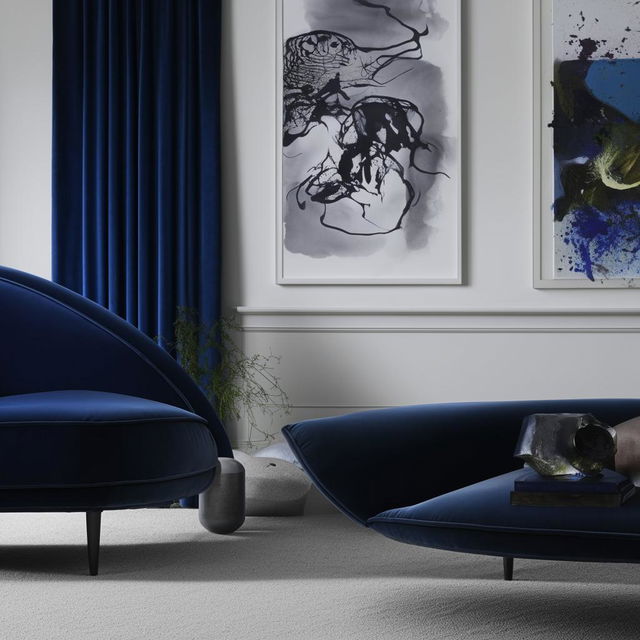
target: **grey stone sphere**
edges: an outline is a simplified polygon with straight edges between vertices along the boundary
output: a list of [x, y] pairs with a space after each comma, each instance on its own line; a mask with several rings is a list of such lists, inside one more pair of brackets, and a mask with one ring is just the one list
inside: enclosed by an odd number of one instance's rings
[[255, 457], [240, 451], [234, 451], [234, 457], [244, 466], [246, 483], [245, 488], [246, 507], [245, 512], [247, 516], [294, 516], [303, 514], [306, 499], [311, 487], [311, 482], [305, 472], [290, 462], [278, 458], [264, 457]]

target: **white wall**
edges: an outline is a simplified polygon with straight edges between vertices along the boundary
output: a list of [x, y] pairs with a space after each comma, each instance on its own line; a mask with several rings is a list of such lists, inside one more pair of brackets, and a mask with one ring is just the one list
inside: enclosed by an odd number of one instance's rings
[[[465, 287], [344, 287], [276, 286], [275, 282], [275, 0], [224, 0], [224, 102], [225, 304], [242, 307], [247, 349], [282, 354], [280, 373], [295, 408], [290, 419], [385, 405], [440, 401], [546, 397], [637, 396], [636, 364], [640, 359], [639, 293], [635, 290], [533, 290], [532, 285], [532, 90], [532, 4], [530, 0], [463, 0], [464, 202]], [[51, 0], [0, 0], [0, 262], [48, 276], [50, 259], [50, 90]]]
[[633, 396], [639, 392], [635, 365], [640, 355], [638, 290], [533, 290], [532, 285], [532, 0], [463, 0], [464, 253], [466, 286], [375, 287], [283, 286], [275, 285], [275, 0], [226, 0], [225, 93], [226, 277], [228, 306], [243, 306], [247, 349], [282, 354], [281, 376], [294, 404], [293, 419], [385, 405], [427, 402], [546, 397]]
[[464, 250], [466, 286], [409, 286], [377, 287], [284, 286], [275, 285], [275, 51], [275, 0], [225, 0], [227, 40], [225, 50], [225, 130], [228, 240], [234, 247], [228, 256], [229, 282], [233, 282], [229, 302], [254, 307], [339, 307], [424, 308], [581, 307], [637, 307], [638, 293], [626, 291], [539, 291], [532, 289], [532, 33], [532, 0], [463, 0], [463, 61]]
[[0, 0], [0, 264], [25, 270], [50, 278], [51, 268], [51, 53], [52, 44], [51, 0]]

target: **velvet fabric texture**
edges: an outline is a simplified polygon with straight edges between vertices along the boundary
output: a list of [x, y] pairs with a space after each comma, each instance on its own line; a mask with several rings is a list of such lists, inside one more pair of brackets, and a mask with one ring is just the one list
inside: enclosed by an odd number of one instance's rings
[[640, 495], [634, 497], [622, 508], [530, 507], [510, 505], [510, 493], [513, 489], [515, 478], [523, 474], [519, 469], [457, 490], [415, 505], [386, 511], [368, 520], [368, 526], [388, 537], [406, 543], [463, 552], [524, 558], [553, 558], [559, 560], [609, 561], [640, 562]]
[[220, 238], [219, 123], [220, 2], [216, 0], [53, 0], [53, 280], [95, 301], [132, 323], [152, 338], [172, 339], [177, 305], [195, 308], [206, 323], [214, 323], [219, 315]]
[[193, 381], [164, 350], [130, 324], [82, 296], [46, 280], [0, 266], [0, 350], [3, 356], [0, 371], [0, 511], [98, 510], [152, 505], [199, 494], [212, 482], [218, 456], [233, 457], [230, 443], [210, 404]]
[[211, 405], [198, 387], [177, 363], [162, 349], [130, 324], [84, 297], [46, 280], [12, 269], [0, 266], [0, 336], [2, 359], [0, 370], [0, 396], [48, 391], [85, 389], [135, 396], [171, 405], [196, 414], [204, 419], [215, 441], [220, 456], [232, 457], [232, 449], [227, 436]]
[[96, 508], [96, 496], [90, 491], [94, 489], [109, 508], [137, 506], [184, 497], [185, 486], [198, 493], [210, 483], [217, 464], [216, 445], [204, 419], [186, 410], [155, 401], [119, 394], [82, 390], [65, 390], [0, 397], [0, 509], [15, 508], [14, 504], [7, 505], [3, 498], [23, 495], [20, 510]]
[[524, 416], [536, 413], [590, 413], [612, 426], [640, 414], [640, 399], [582, 399], [534, 401], [438, 404], [385, 409], [301, 422], [282, 429], [297, 458], [322, 493], [352, 519], [398, 541], [464, 552], [520, 557], [595, 560], [639, 561], [640, 495], [619, 509], [511, 507], [509, 501], [514, 472], [523, 464], [512, 457]]

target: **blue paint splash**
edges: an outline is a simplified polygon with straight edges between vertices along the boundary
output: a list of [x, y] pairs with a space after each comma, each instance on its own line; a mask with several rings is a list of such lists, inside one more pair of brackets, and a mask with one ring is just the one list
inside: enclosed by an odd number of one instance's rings
[[635, 203], [622, 203], [613, 211], [603, 212], [593, 207], [589, 206], [574, 210], [568, 217], [562, 237], [564, 244], [571, 248], [574, 255], [564, 255], [570, 271], [583, 274], [592, 281], [598, 278], [623, 278], [636, 276], [640, 271], [640, 210]]
[[598, 60], [592, 62], [584, 82], [593, 95], [603, 103], [610, 105], [625, 115], [634, 122], [640, 122], [640, 66], [637, 59], [619, 59], [615, 60]]

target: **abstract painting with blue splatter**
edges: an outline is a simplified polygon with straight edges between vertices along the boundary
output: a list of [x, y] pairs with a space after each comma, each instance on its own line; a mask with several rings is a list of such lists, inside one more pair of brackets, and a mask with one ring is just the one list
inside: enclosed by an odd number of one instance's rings
[[553, 0], [554, 111], [552, 120], [554, 156], [554, 205], [555, 279], [586, 279], [596, 282], [618, 279], [629, 280], [640, 276], [640, 0]]

